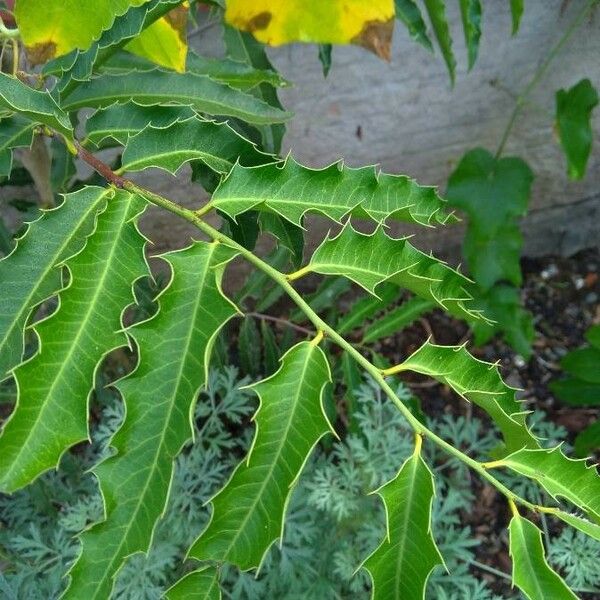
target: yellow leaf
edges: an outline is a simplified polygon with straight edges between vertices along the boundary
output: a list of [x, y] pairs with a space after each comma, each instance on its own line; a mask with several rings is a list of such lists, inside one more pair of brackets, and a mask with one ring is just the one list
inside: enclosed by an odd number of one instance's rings
[[110, 27], [116, 17], [125, 13], [130, 7], [142, 5], [149, 0], [17, 0], [15, 7], [15, 19], [30, 60], [34, 64], [39, 64], [67, 53], [76, 48], [85, 50], [101, 35], [102, 31]]
[[185, 72], [186, 59], [188, 46], [186, 36], [188, 7], [186, 3], [177, 7], [155, 22], [146, 29], [137, 37], [124, 47], [125, 49], [139, 56], [146, 58], [159, 65], [180, 72]]
[[393, 0], [254, 0], [227, 0], [225, 17], [227, 22], [238, 29], [251, 32], [258, 41], [275, 46], [296, 41], [305, 42], [340, 44], [357, 44], [369, 49], [379, 56], [389, 60], [390, 56], [395, 11]]

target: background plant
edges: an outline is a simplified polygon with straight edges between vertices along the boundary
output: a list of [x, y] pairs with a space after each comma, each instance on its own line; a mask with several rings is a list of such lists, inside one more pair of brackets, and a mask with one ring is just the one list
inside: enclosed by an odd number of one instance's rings
[[[575, 596], [545, 561], [540, 529], [519, 511], [554, 517], [598, 541], [600, 484], [594, 468], [568, 458], [560, 447], [543, 448], [513, 390], [504, 384], [495, 365], [478, 361], [463, 347], [443, 347], [427, 342], [399, 364], [389, 365], [375, 354], [372, 362], [340, 334], [384, 307], [377, 294], [392, 287], [410, 290], [418, 299], [466, 320], [480, 319], [466, 277], [404, 239], [392, 238], [384, 224], [396, 220], [421, 225], [444, 225], [450, 218], [444, 199], [405, 176], [380, 173], [371, 167], [350, 169], [338, 164], [317, 171], [277, 156], [282, 124], [288, 117], [273, 92], [284, 81], [270, 70], [262, 47], [231, 27], [224, 38], [231, 54], [245, 52], [246, 64], [187, 55], [186, 70], [181, 68], [179, 43], [166, 59], [147, 52], [141, 36], [180, 34], [182, 20], [171, 13], [177, 2], [105, 3], [82, 17], [86, 27], [51, 41], [37, 4], [28, 0], [16, 6], [17, 25], [33, 62], [77, 48], [45, 64], [41, 72], [21, 72], [17, 52], [12, 57], [13, 75], [0, 74], [0, 102], [6, 114], [7, 150], [22, 146], [41, 159], [28, 169], [43, 198], [55, 202], [39, 167], [47, 164], [47, 137], [61, 146], [52, 159], [67, 174], [75, 157], [98, 173], [84, 183], [72, 175], [63, 202], [30, 224], [12, 252], [0, 264], [3, 293], [0, 303], [1, 377], [13, 377], [18, 395], [0, 438], [0, 488], [24, 496], [47, 477], [87, 440], [94, 421], [92, 390], [109, 383], [122, 404], [106, 402], [102, 444], [91, 461], [93, 477], [81, 482], [83, 505], [66, 511], [66, 526], [79, 533], [81, 551], [74, 557], [59, 530], [51, 548], [37, 535], [10, 541], [14, 555], [38, 543], [30, 555], [34, 572], [71, 559], [67, 583], [55, 578], [52, 590], [68, 598], [120, 596], [143, 576], [151, 593], [161, 593], [168, 580], [186, 574], [165, 593], [168, 598], [187, 597], [191, 590], [208, 598], [250, 583], [234, 573], [264, 567], [275, 541], [285, 536], [283, 525], [293, 492], [319, 440], [331, 440], [336, 413], [330, 383], [341, 369], [355, 406], [338, 414], [364, 434], [364, 404], [381, 411], [377, 394], [361, 401], [359, 366], [388, 398], [385, 405], [410, 430], [410, 450], [371, 466], [359, 456], [343, 464], [344, 445], [335, 446], [336, 467], [355, 468], [361, 491], [377, 492], [369, 501], [388, 520], [376, 540], [373, 532], [354, 530], [355, 555], [341, 554], [331, 569], [339, 574], [338, 586], [366, 586], [368, 572], [374, 597], [422, 597], [431, 571], [463, 547], [456, 560], [472, 560], [460, 540], [432, 534], [435, 479], [430, 466], [441, 452], [463, 476], [470, 469], [506, 497], [512, 516], [509, 527], [514, 583], [530, 598]], [[219, 332], [240, 310], [220, 289], [224, 270], [237, 257], [261, 272], [239, 294], [262, 300], [267, 279], [293, 301], [310, 325], [295, 330], [308, 338], [291, 345], [277, 363], [283, 343], [261, 326], [261, 364], [252, 351], [256, 322], [246, 319], [239, 335], [240, 361], [251, 374], [278, 370], [250, 386], [260, 400], [253, 440], [230, 434], [250, 413], [245, 394], [232, 394], [233, 383], [220, 383], [219, 401], [196, 402], [199, 391], [208, 385], [211, 360], [224, 360]], [[502, 435], [486, 460], [454, 437], [452, 424], [436, 429], [398, 389], [392, 377], [408, 371], [433, 377], [485, 411]], [[209, 239], [157, 257], [168, 276], [154, 299], [145, 241], [136, 224], [149, 203], [187, 220]], [[155, 166], [172, 172], [191, 161], [194, 178], [212, 194], [209, 202], [192, 211], [125, 178], [126, 173]], [[178, 479], [203, 469], [214, 484], [210, 518], [199, 531], [166, 520], [170, 503], [183, 502], [173, 514], [195, 509], [175, 487], [199, 484]], [[333, 284], [345, 280], [360, 286], [378, 301], [361, 299], [335, 328], [317, 313], [317, 299], [331, 297]], [[338, 475], [324, 458], [298, 501], [301, 508], [312, 503], [338, 521], [350, 508], [327, 496], [319, 482]], [[302, 251], [302, 228], [307, 211], [341, 225], [306, 260]], [[308, 273], [334, 279], [306, 300], [293, 285]], [[99, 381], [98, 369], [118, 353], [133, 353], [124, 372]], [[264, 260], [253, 249], [259, 235], [268, 233], [277, 240], [277, 250]], [[537, 495], [531, 500], [527, 487], [496, 473], [498, 468], [529, 479]], [[110, 165], [91, 150], [116, 146], [118, 158]], [[53, 35], [72, 18], [67, 5], [58, 9]], [[367, 235], [354, 229], [351, 217], [369, 220], [373, 228]], [[214, 210], [224, 217], [221, 231], [203, 217]], [[242, 458], [223, 488], [220, 474]], [[349, 575], [352, 564], [364, 574], [354, 584]], [[80, 128], [83, 108], [97, 110]], [[197, 452], [186, 446], [194, 433], [200, 442]], [[153, 543], [164, 542], [162, 552], [152, 555]], [[36, 585], [15, 579], [8, 586]], [[269, 320], [255, 309], [252, 319]], [[172, 69], [156, 69], [147, 59]], [[452, 509], [441, 506], [443, 520]]]

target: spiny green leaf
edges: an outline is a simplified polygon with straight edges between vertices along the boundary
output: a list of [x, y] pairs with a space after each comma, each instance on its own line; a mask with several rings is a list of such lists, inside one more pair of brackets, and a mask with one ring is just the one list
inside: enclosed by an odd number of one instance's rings
[[435, 304], [429, 300], [416, 297], [408, 300], [384, 315], [366, 327], [362, 342], [363, 344], [371, 343], [385, 337], [396, 334], [419, 317], [419, 316], [435, 307]]
[[509, 526], [510, 542], [510, 553], [513, 564], [513, 584], [519, 587], [529, 600], [577, 600], [577, 596], [569, 589], [559, 575], [552, 570], [546, 561], [544, 554], [544, 548], [542, 543], [541, 532], [532, 522], [516, 514], [512, 519]]
[[353, 304], [345, 315], [341, 317], [336, 327], [339, 334], [343, 335], [364, 324], [366, 320], [385, 309], [397, 299], [399, 294], [397, 286], [390, 283], [384, 283], [378, 286], [377, 291], [378, 297], [374, 297], [370, 295], [359, 299]]
[[56, 103], [50, 94], [45, 91], [38, 91], [28, 86], [15, 77], [0, 73], [0, 105], [25, 117], [34, 122], [46, 125], [58, 131], [71, 140], [73, 135], [73, 128], [67, 115]]
[[514, 35], [518, 32], [521, 20], [524, 10], [524, 0], [510, 0], [510, 4], [512, 23], [512, 35]]
[[372, 294], [376, 294], [376, 289], [379, 284], [388, 281], [411, 291], [424, 299], [432, 301], [446, 310], [462, 318], [472, 319], [478, 316], [465, 305], [472, 298], [466, 290], [471, 284], [468, 279], [442, 262], [419, 251], [408, 242], [407, 238], [393, 239], [387, 236], [381, 228], [370, 234], [363, 234], [354, 230], [351, 225], [346, 225], [337, 237], [325, 239], [315, 251], [306, 270], [327, 275], [342, 275], [356, 282]]
[[209, 58], [190, 52], [187, 59], [187, 70], [197, 74], [208, 75], [210, 78], [241, 90], [248, 90], [260, 84], [267, 84], [274, 87], [286, 87], [290, 85], [278, 72], [270, 68], [255, 68], [250, 64], [227, 58]]
[[308, 212], [319, 213], [338, 222], [348, 215], [366, 217], [378, 222], [388, 219], [418, 223], [427, 225], [433, 221], [444, 223], [448, 218], [444, 202], [437, 194], [434, 188], [420, 186], [408, 177], [379, 173], [372, 167], [353, 169], [337, 163], [323, 169], [312, 169], [302, 166], [289, 156], [284, 163], [247, 168], [236, 165], [214, 193], [212, 200], [214, 206], [234, 218], [238, 215], [252, 209], [275, 212], [300, 227], [303, 216]]
[[600, 541], [600, 525], [591, 522], [579, 516], [559, 510], [552, 513], [551, 514], [568, 524], [596, 540]]
[[166, 13], [174, 6], [180, 4], [182, 0], [152, 0], [144, 2], [141, 6], [132, 6], [123, 14], [115, 18], [108, 28], [104, 30], [97, 41], [93, 42], [89, 48], [82, 50], [74, 50], [68, 54], [51, 61], [44, 66], [43, 73], [48, 74], [58, 75], [65, 73], [58, 83], [58, 88], [64, 95], [76, 87], [77, 83], [91, 78], [95, 66], [105, 61], [114, 53], [136, 37], [147, 27]]
[[86, 49], [100, 36], [102, 31], [110, 28], [116, 17], [123, 14], [132, 6], [143, 4], [147, 0], [96, 0], [93, 5], [83, 4], [78, 0], [67, 0], [49, 3], [44, 0], [18, 0], [15, 9], [15, 17], [21, 36], [28, 49], [29, 58], [36, 64], [44, 62], [51, 58], [65, 54], [75, 48]]
[[242, 165], [249, 166], [268, 163], [277, 160], [273, 156], [260, 152], [254, 144], [240, 135], [226, 123], [217, 123], [196, 117], [181, 121], [177, 121], [165, 127], [159, 128], [149, 126], [128, 139], [122, 158], [122, 166], [118, 172], [138, 171], [152, 167], [160, 168], [174, 174], [185, 164], [191, 161], [200, 161], [217, 173], [227, 173], [237, 161]]
[[427, 34], [427, 29], [419, 8], [413, 0], [395, 0], [395, 6], [396, 18], [403, 22], [412, 38], [429, 50], [433, 52], [433, 46]]
[[36, 124], [33, 122], [18, 115], [14, 115], [0, 120], [0, 177], [6, 177], [10, 175], [12, 168], [12, 149], [20, 147], [30, 147], [33, 141], [33, 134]]
[[371, 574], [373, 585], [372, 599], [377, 600], [391, 600], [424, 599], [427, 580], [434, 566], [443, 564], [443, 559], [436, 545], [431, 532], [431, 510], [434, 493], [434, 483], [431, 471], [421, 457], [418, 449], [404, 464], [396, 477], [377, 491], [383, 500], [386, 508], [386, 538], [370, 557], [365, 561], [364, 566]]
[[98, 146], [108, 138], [112, 138], [122, 145], [126, 145], [129, 137], [133, 136], [148, 126], [163, 129], [178, 121], [187, 120], [195, 114], [191, 108], [178, 106], [141, 106], [132, 102], [117, 104], [98, 110], [88, 118], [85, 124], [86, 141]]
[[485, 149], [477, 148], [466, 153], [450, 177], [446, 194], [449, 204], [462, 210], [469, 216], [470, 223], [464, 249], [470, 272], [484, 291], [490, 289], [497, 281], [508, 280], [520, 285], [519, 249], [522, 242], [518, 227], [514, 219], [526, 214], [533, 177], [532, 171], [522, 159], [514, 157], [496, 158]]
[[0, 437], [0, 453], [3, 458], [0, 468], [0, 489], [11, 492], [23, 486], [48, 469], [57, 465], [64, 451], [87, 437], [87, 399], [94, 385], [95, 372], [100, 362], [108, 352], [127, 343], [121, 320], [123, 312], [133, 299], [132, 288], [134, 282], [148, 272], [143, 252], [145, 240], [137, 230], [135, 220], [146, 205], [141, 199], [119, 190], [108, 203], [106, 210], [97, 217], [96, 228], [81, 251], [66, 261], [70, 274], [70, 283], [60, 294], [60, 307], [48, 318], [36, 324], [35, 329], [39, 338], [39, 353], [13, 371], [19, 391], [18, 402]]
[[226, 487], [213, 498], [213, 512], [209, 525], [191, 549], [190, 555], [200, 560], [226, 560], [245, 570], [259, 565], [265, 553], [273, 541], [281, 537], [285, 511], [289, 497], [300, 473], [313, 447], [330, 428], [323, 410], [322, 399], [323, 388], [330, 379], [329, 368], [324, 354], [314, 342], [300, 342], [282, 357], [282, 365], [277, 373], [253, 386], [262, 402], [255, 417], [257, 432], [248, 457], [239, 465]]
[[190, 417], [195, 397], [205, 383], [211, 344], [222, 326], [237, 310], [220, 292], [220, 282], [223, 265], [235, 254], [222, 244], [198, 242], [183, 250], [162, 255], [172, 268], [172, 280], [159, 298], [160, 309], [156, 316], [133, 327], [131, 331], [139, 349], [139, 362], [134, 372], [117, 384], [126, 404], [126, 420], [111, 442], [117, 453], [95, 467], [94, 471], [99, 480], [105, 503], [106, 520], [82, 534], [82, 554], [70, 573], [72, 580], [65, 597], [71, 599], [103, 600], [110, 597], [114, 578], [125, 556], [148, 549], [154, 524], [164, 509], [171, 477], [174, 458], [191, 435]]
[[480, 0], [459, 0], [465, 41], [467, 47], [468, 59], [468, 66], [470, 70], [473, 67], [477, 58], [481, 33], [481, 18], [482, 8]]
[[165, 596], [166, 600], [220, 600], [222, 596], [219, 584], [219, 575], [216, 567], [206, 567], [189, 573], [166, 591]]
[[549, 450], [541, 449], [521, 449], [500, 460], [488, 464], [490, 468], [499, 467], [506, 467], [537, 482], [552, 496], [557, 499], [560, 497], [566, 499], [585, 512], [592, 521], [600, 524], [600, 477], [593, 466], [588, 466], [585, 460], [574, 460], [567, 457], [563, 454], [560, 447], [556, 447]]
[[584, 177], [587, 163], [591, 150], [593, 136], [591, 126], [591, 112], [597, 106], [599, 101], [597, 92], [589, 79], [583, 79], [571, 88], [558, 90], [556, 94], [556, 122], [561, 145], [566, 156], [568, 165], [568, 174], [571, 179], [578, 180]]
[[96, 214], [103, 209], [110, 194], [109, 190], [97, 187], [89, 187], [65, 196], [64, 202], [59, 208], [43, 212], [41, 218], [30, 224], [26, 233], [20, 240], [12, 253], [0, 262], [0, 279], [2, 286], [0, 297], [0, 381], [7, 372], [21, 362], [23, 353], [23, 333], [28, 316], [33, 308], [57, 290], [60, 285], [60, 269], [55, 267], [81, 248], [86, 237], [93, 227]]
[[159, 70], [145, 72], [113, 75], [106, 74], [81, 84], [62, 102], [63, 109], [70, 111], [85, 107], [105, 107], [115, 102], [122, 103], [131, 101], [144, 106], [149, 106], [162, 104], [190, 106], [199, 111], [211, 114], [236, 117], [253, 124], [264, 124], [282, 122], [291, 117], [290, 113], [272, 107], [257, 98], [218, 82], [214, 81], [207, 76], [190, 73], [181, 74]]
[[538, 443], [527, 427], [525, 413], [522, 406], [515, 398], [515, 390], [506, 385], [501, 378], [496, 365], [481, 361], [472, 356], [463, 346], [439, 346], [426, 342], [394, 370], [401, 371], [409, 370], [432, 377], [449, 386], [463, 398], [476, 404], [488, 413], [503, 435], [507, 451], [511, 452], [523, 448], [538, 448]]
[[456, 62], [452, 48], [452, 40], [448, 24], [446, 17], [444, 0], [423, 0], [429, 17], [430, 22], [445, 62], [447, 66], [452, 84], [454, 84], [455, 76]]

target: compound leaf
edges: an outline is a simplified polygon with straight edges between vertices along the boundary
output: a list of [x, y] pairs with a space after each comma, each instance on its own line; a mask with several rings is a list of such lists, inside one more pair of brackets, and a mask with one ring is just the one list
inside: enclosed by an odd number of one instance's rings
[[259, 124], [277, 123], [287, 120], [291, 114], [269, 105], [255, 97], [213, 80], [207, 76], [190, 73], [182, 74], [159, 70], [124, 74], [106, 74], [82, 83], [62, 101], [62, 107], [66, 110], [71, 111], [86, 107], [106, 107], [116, 102], [121, 103], [132, 101], [143, 106], [148, 106], [164, 104], [189, 106], [199, 111], [210, 114], [237, 117], [250, 123]]
[[285, 3], [275, 2], [271, 0], [256, 0], [251, 3], [241, 0], [229, 0], [226, 5], [225, 18], [226, 22], [238, 29], [251, 32], [258, 41], [275, 46], [298, 41], [325, 44], [344, 44], [353, 43], [364, 47], [389, 60], [391, 49], [391, 41], [393, 30], [394, 6], [393, 0], [373, 0], [367, 3], [357, 0], [332, 0], [324, 4], [319, 0], [290, 0]]
[[323, 169], [311, 169], [301, 165], [289, 156], [283, 163], [247, 168], [237, 164], [215, 191], [212, 200], [213, 205], [233, 218], [251, 209], [274, 212], [298, 226], [302, 226], [302, 218], [307, 212], [320, 213], [338, 222], [348, 215], [370, 218], [378, 223], [390, 219], [428, 225], [433, 221], [445, 224], [449, 217], [445, 210], [445, 202], [439, 197], [434, 188], [421, 186], [408, 177], [379, 173], [372, 167], [353, 169], [337, 163]]
[[46, 125], [58, 131], [71, 140], [73, 133], [73, 128], [67, 115], [56, 103], [51, 95], [45, 91], [37, 91], [25, 84], [15, 77], [0, 73], [0, 105], [25, 117], [34, 122]]
[[482, 8], [480, 0], [459, 0], [461, 13], [461, 16], [468, 58], [468, 66], [470, 70], [473, 67], [477, 58], [481, 33], [481, 24]]
[[509, 527], [510, 545], [510, 553], [513, 564], [513, 584], [519, 587], [529, 600], [577, 600], [577, 596], [569, 589], [559, 575], [552, 570], [546, 561], [542, 542], [541, 531], [530, 521], [516, 514], [511, 520]]
[[559, 139], [568, 162], [568, 174], [571, 179], [576, 180], [582, 179], [585, 174], [587, 162], [591, 151], [592, 143], [591, 114], [593, 109], [597, 106], [599, 101], [597, 92], [589, 79], [583, 79], [571, 88], [558, 90], [556, 94], [556, 120]]
[[323, 409], [322, 398], [324, 386], [330, 379], [329, 366], [321, 349], [313, 341], [298, 343], [283, 356], [280, 369], [272, 376], [253, 385], [260, 399], [260, 407], [256, 414], [256, 435], [250, 451], [244, 462], [238, 466], [227, 485], [213, 499], [213, 512], [209, 525], [191, 549], [190, 555], [200, 560], [226, 560], [245, 570], [259, 565], [265, 553], [273, 541], [281, 537], [285, 510], [293, 487], [312, 449], [321, 437], [331, 429]]
[[439, 564], [443, 564], [443, 559], [436, 545], [431, 532], [431, 511], [434, 494], [434, 483], [432, 473], [420, 455], [420, 438], [417, 450], [404, 464], [396, 477], [377, 491], [385, 504], [386, 514], [386, 538], [363, 565], [371, 575], [373, 583], [373, 600], [393, 599], [397, 600], [412, 599], [424, 599], [427, 580], [434, 567]]
[[21, 362], [24, 348], [23, 334], [28, 316], [33, 308], [56, 291], [60, 285], [60, 269], [56, 266], [80, 249], [93, 226], [96, 214], [104, 208], [111, 191], [98, 187], [88, 187], [74, 193], [66, 195], [63, 204], [58, 208], [42, 212], [42, 216], [36, 221], [32, 222], [12, 253], [0, 262], [0, 279], [3, 291], [0, 295], [0, 381], [7, 372]]
[[333, 238], [326, 238], [313, 254], [309, 263], [305, 270], [326, 275], [341, 275], [347, 277], [375, 295], [377, 286], [385, 281], [390, 282], [407, 289], [424, 299], [428, 300], [463, 318], [472, 319], [478, 317], [466, 305], [471, 298], [470, 294], [466, 291], [470, 284], [469, 280], [442, 262], [419, 251], [408, 242], [406, 238], [394, 239], [387, 236], [381, 228], [370, 234], [365, 234], [355, 231], [351, 225], [346, 225], [339, 235]]
[[407, 28], [411, 38], [419, 43], [429, 50], [433, 52], [433, 46], [427, 34], [427, 29], [419, 8], [413, 0], [395, 0], [395, 4], [396, 18], [403, 22]]
[[444, 0], [423, 0], [433, 30], [449, 73], [452, 84], [454, 84], [455, 76], [456, 62], [452, 48], [452, 40], [446, 16], [445, 5]]
[[71, 572], [71, 584], [64, 598], [96, 600], [110, 597], [114, 578], [125, 556], [148, 549], [154, 524], [164, 510], [172, 472], [174, 458], [191, 435], [190, 417], [194, 401], [200, 389], [205, 383], [211, 346], [222, 325], [236, 313], [235, 307], [220, 292], [220, 280], [223, 266], [235, 254], [222, 244], [198, 242], [183, 250], [162, 255], [172, 268], [171, 282], [159, 298], [159, 311], [154, 317], [130, 329], [139, 349], [139, 362], [133, 373], [118, 382], [117, 386], [126, 404], [126, 421], [112, 440], [117, 453], [92, 469], [98, 478], [104, 499], [106, 520], [82, 534], [82, 553]]
[[219, 585], [219, 573], [215, 567], [206, 567], [187, 574], [170, 588], [166, 591], [165, 596], [166, 600], [221, 600], [222, 595]]
[[96, 369], [106, 354], [116, 348], [128, 344], [122, 329], [122, 313], [133, 300], [132, 285], [148, 272], [143, 252], [145, 240], [136, 227], [135, 220], [145, 207], [145, 203], [138, 197], [119, 190], [108, 203], [105, 211], [98, 215], [96, 228], [81, 251], [66, 261], [70, 274], [69, 284], [59, 295], [59, 308], [48, 318], [37, 323], [35, 329], [39, 339], [39, 351], [34, 357], [17, 368], [14, 373], [19, 393], [17, 404], [0, 437], [0, 453], [3, 458], [0, 468], [0, 490], [11, 492], [25, 485], [46, 470], [57, 465], [63, 452], [87, 437], [87, 399], [93, 387]]
[[551, 449], [521, 449], [497, 461], [488, 464], [490, 468], [499, 467], [506, 467], [537, 482], [555, 499], [564, 498], [585, 512], [592, 521], [600, 524], [600, 477], [593, 466], [588, 466], [585, 460], [574, 460], [565, 456], [559, 446]]
[[255, 144], [240, 135], [226, 123], [217, 123], [193, 117], [184, 121], [178, 121], [161, 128], [149, 126], [127, 140], [127, 144], [122, 156], [122, 166], [118, 172], [137, 171], [152, 167], [157, 167], [174, 174], [186, 163], [192, 161], [200, 161], [217, 173], [226, 174], [237, 161], [246, 166], [269, 163], [277, 160], [273, 156], [260, 152]]
[[506, 385], [501, 378], [496, 365], [478, 360], [467, 351], [464, 346], [439, 346], [427, 342], [393, 370], [398, 371], [412, 371], [432, 377], [447, 385], [463, 398], [476, 404], [488, 413], [503, 435], [507, 452], [511, 452], [524, 448], [538, 448], [538, 443], [527, 427], [526, 416], [522, 406], [515, 398], [515, 390]]

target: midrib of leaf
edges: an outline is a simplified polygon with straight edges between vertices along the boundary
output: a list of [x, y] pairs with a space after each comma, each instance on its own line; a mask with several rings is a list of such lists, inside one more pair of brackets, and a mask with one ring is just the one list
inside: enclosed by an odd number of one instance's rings
[[[104, 289], [104, 285], [115, 253], [118, 245], [115, 241], [112, 245], [107, 259], [104, 263], [104, 267], [99, 282], [94, 291], [92, 299], [84, 313], [84, 317], [80, 320], [80, 326], [76, 335], [67, 353], [65, 358], [60, 365], [59, 369], [47, 393], [44, 398], [44, 407], [35, 418], [19, 451], [15, 456], [12, 462], [13, 467], [9, 468], [6, 472], [5, 478], [13, 473], [14, 467], [18, 463], [20, 458], [27, 449], [29, 441], [36, 431], [38, 425], [43, 419], [47, 406], [47, 399], [51, 397], [66, 368], [76, 351], [81, 351], [78, 344], [89, 320], [96, 306], [100, 292]], [[120, 223], [123, 224], [129, 216], [128, 210], [124, 209]], [[119, 237], [124, 233], [122, 226], [119, 229]], [[43, 351], [40, 342], [39, 352]], [[89, 392], [85, 402], [88, 402], [89, 396]], [[68, 287], [74, 283], [70, 281]], [[61, 310], [59, 306], [56, 310]], [[109, 348], [105, 354], [109, 352]]]
[[[177, 374], [177, 385], [173, 387], [173, 392], [170, 397], [169, 407], [160, 436], [160, 443], [156, 447], [151, 467], [148, 471], [149, 474], [145, 481], [143, 488], [143, 492], [139, 495], [134, 514], [137, 516], [145, 498], [158, 462], [158, 458], [164, 443], [165, 435], [168, 430], [175, 405], [175, 400], [179, 386], [187, 361], [183, 359], [180, 363]], [[128, 536], [135, 521], [135, 517], [132, 517], [127, 525], [121, 542], [118, 547], [119, 552], [115, 552], [113, 558], [103, 573], [100, 582], [105, 581], [116, 561], [123, 562], [122, 558], [118, 558], [121, 550], [125, 544]], [[190, 327], [185, 340], [185, 356], [187, 357], [193, 335], [195, 332], [195, 327]], [[201, 280], [202, 284], [198, 289], [203, 289], [206, 277], [210, 268], [210, 257], [206, 262], [206, 267], [203, 272]], [[196, 294], [196, 299], [194, 302], [194, 314], [197, 314], [200, 303], [202, 298], [202, 294]], [[95, 600], [98, 596], [101, 590], [101, 585], [98, 585], [94, 594], [91, 598]], [[214, 251], [215, 245], [211, 244], [211, 257]], [[116, 569], [115, 576], [118, 571]]]
[[[527, 543], [520, 518], [515, 521], [518, 525], [518, 531], [522, 546], [527, 548]], [[529, 573], [534, 574], [536, 573], [536, 569], [534, 564], [531, 559], [529, 552], [524, 552], [525, 557], [527, 564], [527, 569]], [[538, 597], [543, 598], [544, 596], [542, 588], [540, 587], [538, 578], [534, 576], [533, 579], [538, 595]], [[530, 596], [524, 592], [528, 599]]]
[[[395, 588], [398, 592], [400, 589], [400, 579], [401, 569], [400, 569], [404, 556], [406, 546], [408, 526], [410, 519], [410, 510], [406, 509], [403, 520], [403, 530], [405, 533], [402, 538], [398, 552], [397, 565], [395, 576]], [[412, 506], [412, 502], [414, 497], [416, 475], [419, 464], [419, 455], [415, 454], [412, 458], [410, 488], [409, 495], [406, 501], [407, 506]], [[397, 594], [396, 596], [397, 600], [402, 600]]]
[[[23, 303], [23, 307], [17, 314], [17, 318], [14, 319], [12, 326], [8, 328], [6, 334], [0, 340], [0, 348], [2, 348], [19, 322], [22, 317], [32, 309], [31, 302], [37, 291], [42, 285], [49, 273], [57, 266], [56, 263], [48, 263], [48, 267], [44, 270], [42, 275], [38, 280], [38, 285], [32, 287], [30, 292], [26, 299], [26, 303]], [[60, 247], [60, 251], [56, 252], [57, 257], [61, 256], [64, 251], [72, 241], [73, 237], [68, 237]], [[85, 212], [73, 230], [75, 234], [82, 225], [89, 217], [89, 212]], [[107, 188], [102, 195], [98, 202], [112, 192]], [[25, 235], [29, 234], [28, 230]], [[18, 246], [14, 249], [17, 250]]]
[[[270, 481], [276, 464], [287, 439], [287, 434], [289, 433], [298, 405], [298, 401], [301, 395], [301, 389], [300, 387], [294, 397], [294, 409], [290, 413], [285, 429], [285, 435], [282, 435], [280, 441], [277, 446], [276, 458], [271, 463], [268, 472], [268, 476], [264, 477], [262, 481], [255, 499], [251, 505], [251, 510], [246, 511], [246, 514], [230, 544], [227, 548], [226, 556], [228, 556], [248, 522], [262, 498], [262, 494]], [[299, 381], [304, 381], [311, 355], [314, 350], [312, 347], [311, 352], [308, 356], [302, 369], [302, 375]], [[254, 444], [258, 438], [258, 423], [253, 445], [245, 462], [249, 465]], [[301, 472], [303, 466], [310, 455], [310, 451], [305, 458], [302, 466], [299, 472]], [[294, 480], [291, 485], [296, 481]]]

